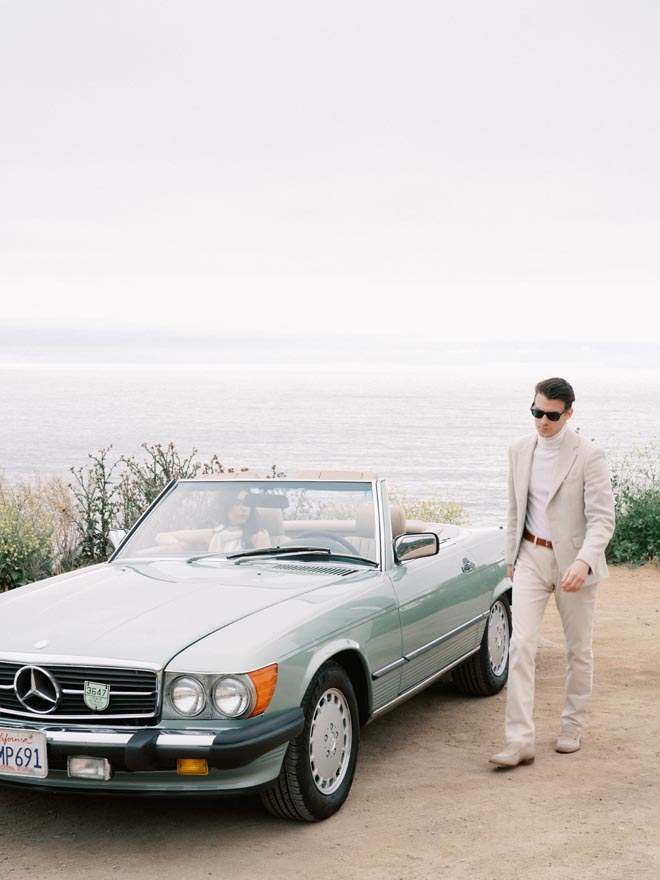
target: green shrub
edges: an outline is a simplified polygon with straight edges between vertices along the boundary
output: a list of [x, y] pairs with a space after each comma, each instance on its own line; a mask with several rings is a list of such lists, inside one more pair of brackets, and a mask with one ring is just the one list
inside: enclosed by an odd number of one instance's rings
[[54, 575], [73, 569], [78, 563], [79, 533], [74, 521], [74, 498], [69, 485], [59, 477], [54, 477], [44, 481], [38, 481], [35, 490], [39, 496], [44, 510], [53, 528], [52, 541], [54, 569]]
[[115, 524], [119, 507], [116, 497], [116, 488], [113, 484], [112, 476], [119, 463], [111, 465], [107, 461], [111, 446], [94, 454], [88, 454], [92, 464], [85, 467], [70, 468], [75, 481], [69, 485], [74, 501], [70, 516], [78, 534], [78, 539], [75, 555], [75, 565], [87, 565], [106, 560], [110, 551], [108, 539], [109, 531]]
[[0, 483], [0, 590], [8, 590], [48, 576], [53, 573], [52, 523], [45, 511], [38, 494], [30, 486], [22, 485], [12, 488]]
[[[182, 456], [171, 441], [167, 446], [142, 444], [145, 455], [141, 461], [133, 457], [122, 456], [112, 465], [109, 461], [110, 446], [88, 456], [92, 464], [78, 468], [71, 468], [74, 480], [69, 486], [74, 501], [69, 517], [79, 535], [74, 559], [77, 565], [86, 565], [106, 560], [112, 551], [108, 536], [111, 528], [130, 529], [144, 511], [173, 479], [188, 479], [200, 474], [235, 473], [234, 468], [225, 468], [215, 453], [207, 463], [196, 460], [197, 450], [193, 448], [189, 456]], [[273, 464], [269, 477], [282, 476]]]
[[463, 505], [457, 502], [445, 500], [438, 496], [427, 499], [409, 499], [403, 491], [397, 488], [389, 488], [389, 499], [391, 503], [401, 506], [406, 519], [415, 519], [435, 523], [444, 523], [458, 525], [466, 525], [470, 522]]
[[614, 492], [616, 521], [615, 532], [607, 550], [608, 561], [617, 564], [639, 565], [660, 557], [660, 453], [655, 444], [651, 443], [644, 448], [624, 457], [613, 466], [612, 483]]

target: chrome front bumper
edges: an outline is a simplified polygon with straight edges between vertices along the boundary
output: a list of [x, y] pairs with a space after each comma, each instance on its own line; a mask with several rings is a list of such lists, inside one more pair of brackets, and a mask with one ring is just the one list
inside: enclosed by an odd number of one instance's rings
[[50, 728], [44, 726], [22, 725], [0, 720], [0, 727], [19, 729], [37, 729], [46, 735], [49, 768], [65, 770], [68, 756], [108, 758], [114, 770], [134, 772], [176, 770], [178, 759], [189, 758], [206, 759], [209, 768], [223, 770], [245, 767], [260, 757], [299, 735], [303, 728], [304, 717], [302, 708], [295, 708], [273, 717], [238, 728], [225, 729], [216, 733], [166, 730], [155, 728], [142, 728], [137, 731], [98, 731]]

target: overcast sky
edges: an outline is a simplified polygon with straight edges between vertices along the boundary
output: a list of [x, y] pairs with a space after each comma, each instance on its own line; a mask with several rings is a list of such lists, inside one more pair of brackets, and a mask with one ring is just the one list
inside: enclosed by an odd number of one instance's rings
[[660, 343], [660, 51], [660, 4], [655, 0], [556, 0], [550, 4], [525, 0], [332, 0], [250, 0], [244, 2], [0, 0], [0, 308], [4, 338], [38, 339], [46, 326], [55, 342], [124, 324], [137, 334], [149, 327], [194, 339], [198, 330], [240, 337], [265, 335], [405, 337], [425, 348], [441, 342], [521, 340]]

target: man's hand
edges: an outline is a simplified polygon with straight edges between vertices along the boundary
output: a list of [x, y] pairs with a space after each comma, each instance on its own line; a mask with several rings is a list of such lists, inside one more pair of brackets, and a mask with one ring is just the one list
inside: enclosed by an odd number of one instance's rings
[[507, 577], [511, 580], [513, 579], [513, 575], [514, 567], [513, 565], [507, 565]]
[[587, 563], [577, 558], [566, 571], [560, 585], [563, 590], [567, 592], [577, 592], [583, 587], [589, 573], [589, 567]]

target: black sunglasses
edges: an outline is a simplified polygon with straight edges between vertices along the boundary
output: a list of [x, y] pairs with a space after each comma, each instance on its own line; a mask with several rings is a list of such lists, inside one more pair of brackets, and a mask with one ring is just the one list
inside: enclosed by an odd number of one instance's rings
[[551, 422], [557, 422], [563, 414], [564, 414], [568, 411], [568, 407], [562, 412], [547, 412], [535, 407], [533, 405], [529, 408], [531, 413], [535, 419], [542, 419], [545, 415]]

